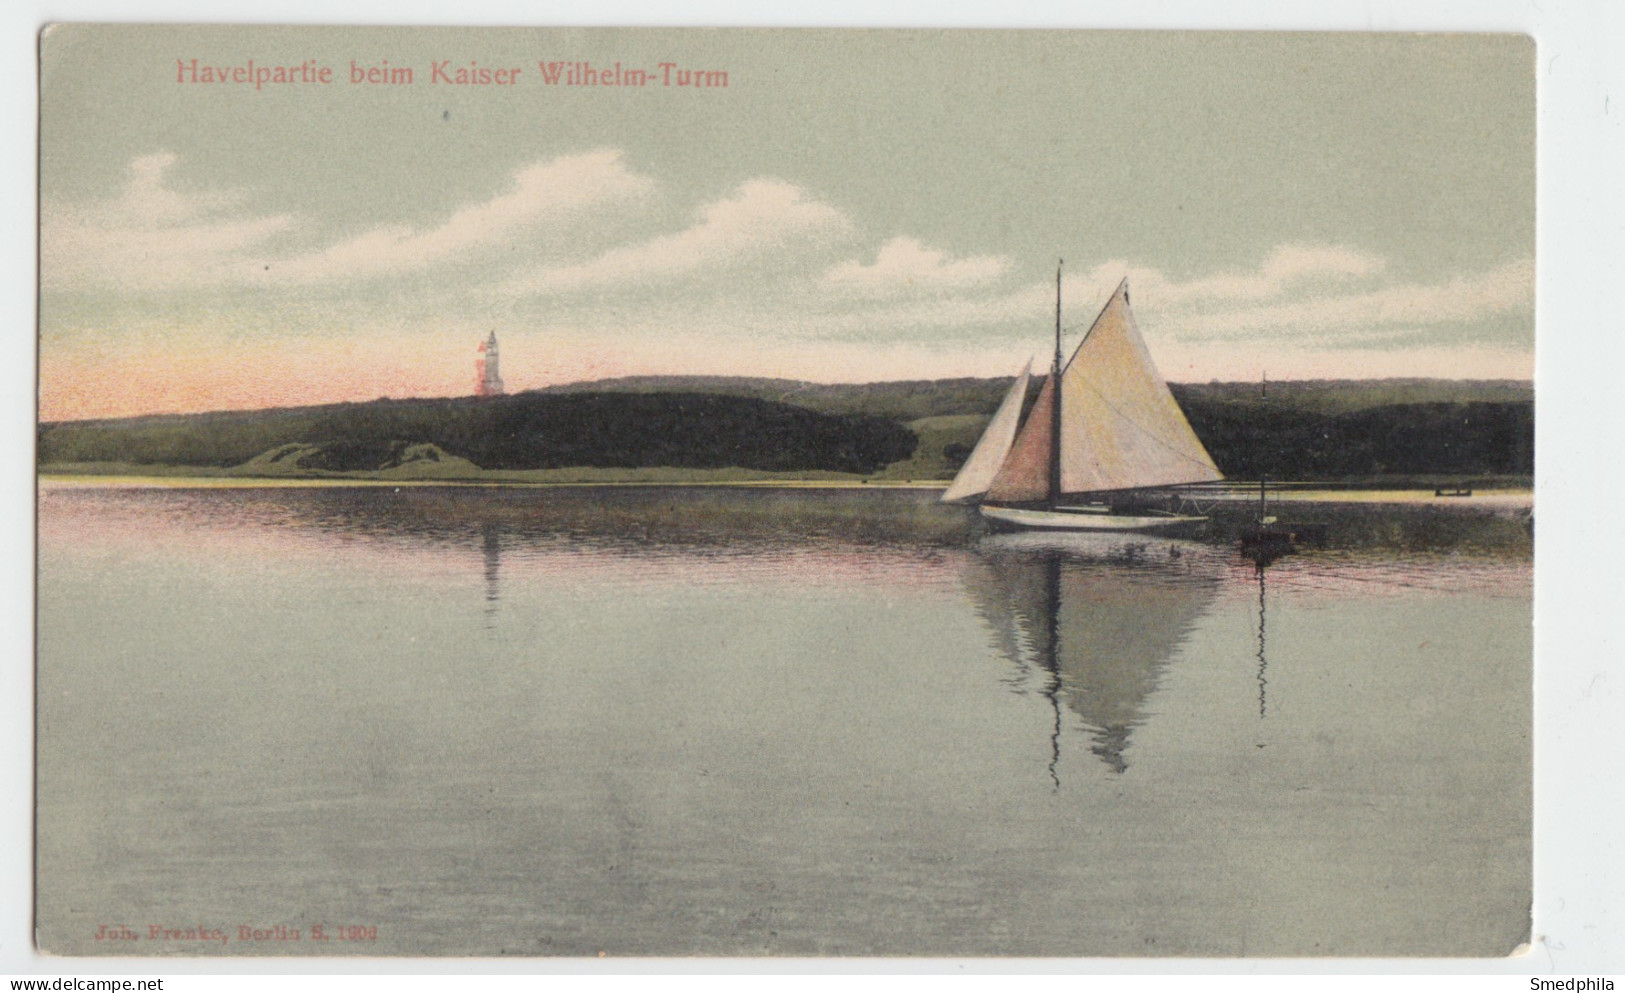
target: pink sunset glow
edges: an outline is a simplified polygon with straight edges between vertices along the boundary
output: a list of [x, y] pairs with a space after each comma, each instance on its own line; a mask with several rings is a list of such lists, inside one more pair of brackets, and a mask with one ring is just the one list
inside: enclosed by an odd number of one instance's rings
[[[392, 398], [473, 396], [477, 337], [470, 331], [464, 341], [439, 340], [414, 347], [373, 340], [245, 345], [214, 353], [127, 352], [93, 360], [65, 348], [46, 351], [41, 360], [40, 419], [46, 422], [159, 414], [301, 406]], [[828, 344], [721, 352], [702, 341], [678, 339], [638, 352], [597, 349], [575, 336], [559, 342], [498, 332], [503, 344], [503, 374], [509, 393], [561, 384], [637, 375], [742, 376], [825, 382], [864, 382], [1014, 375], [1030, 353], [1042, 356], [1045, 342], [1036, 334], [1030, 349], [993, 348], [945, 353], [914, 344], [862, 350]], [[1169, 382], [1252, 381], [1265, 374], [1274, 380], [1421, 377], [1461, 379], [1532, 379], [1534, 358], [1526, 352], [1509, 349], [1427, 349], [1399, 352], [1378, 349], [1321, 353], [1308, 349], [1238, 350], [1152, 342], [1153, 356]]]

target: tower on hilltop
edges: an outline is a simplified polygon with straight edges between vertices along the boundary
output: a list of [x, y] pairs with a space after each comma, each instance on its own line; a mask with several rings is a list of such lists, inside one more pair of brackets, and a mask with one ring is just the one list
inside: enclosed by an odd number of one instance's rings
[[500, 376], [498, 342], [493, 330], [486, 340], [479, 345], [477, 350], [475, 395], [482, 397], [504, 395], [505, 389]]

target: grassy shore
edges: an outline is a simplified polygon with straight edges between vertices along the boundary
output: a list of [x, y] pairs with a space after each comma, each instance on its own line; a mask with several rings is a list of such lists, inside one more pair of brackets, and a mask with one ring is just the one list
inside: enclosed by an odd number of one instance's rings
[[[946, 479], [912, 479], [886, 472], [869, 477], [838, 473], [781, 473], [736, 469], [707, 470], [667, 468], [617, 469], [580, 468], [516, 471], [466, 469], [455, 474], [433, 475], [386, 470], [340, 472], [256, 473], [243, 466], [227, 469], [118, 463], [73, 463], [40, 466], [40, 484], [51, 487], [254, 488], [355, 487], [451, 487], [474, 486], [513, 487], [725, 487], [791, 489], [944, 489]], [[1332, 503], [1395, 504], [1481, 510], [1517, 510], [1533, 507], [1533, 487], [1525, 480], [1498, 477], [1479, 480], [1452, 480], [1445, 489], [1463, 483], [1472, 488], [1472, 497], [1444, 497], [1414, 478], [1395, 479], [1390, 486], [1376, 479], [1324, 484], [1280, 483], [1268, 493], [1271, 506]], [[1251, 504], [1257, 498], [1243, 481], [1198, 499], [1228, 505]]]

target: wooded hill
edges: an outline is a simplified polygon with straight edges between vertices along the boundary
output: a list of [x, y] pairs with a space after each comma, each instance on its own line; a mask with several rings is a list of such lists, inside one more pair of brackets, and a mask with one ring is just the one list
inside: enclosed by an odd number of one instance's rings
[[540, 469], [570, 466], [712, 468], [730, 466], [775, 471], [817, 470], [865, 474], [909, 456], [915, 448], [915, 435], [894, 420], [866, 415], [836, 415], [749, 397], [688, 393], [558, 395], [527, 393], [484, 399], [389, 400], [311, 407], [45, 424], [39, 429], [39, 459], [42, 464], [103, 462], [232, 467], [269, 454], [268, 463], [298, 457], [303, 468], [333, 472], [388, 469], [411, 448], [427, 445], [488, 470]]
[[[441, 462], [438, 475], [567, 467], [737, 468], [777, 472], [830, 472], [912, 479], [949, 478], [968, 453], [1011, 382], [1010, 378], [839, 384], [720, 377], [640, 377], [561, 386], [504, 397], [377, 401], [309, 407], [41, 424], [37, 438], [41, 468], [113, 463], [291, 474], [389, 470], [414, 459]], [[1529, 475], [1533, 470], [1533, 391], [1527, 382], [1414, 380], [1272, 382], [1263, 401], [1256, 383], [1172, 384], [1172, 390], [1223, 473], [1234, 478], [1255, 478], [1261, 467], [1275, 478], [1329, 481], [1387, 475]]]

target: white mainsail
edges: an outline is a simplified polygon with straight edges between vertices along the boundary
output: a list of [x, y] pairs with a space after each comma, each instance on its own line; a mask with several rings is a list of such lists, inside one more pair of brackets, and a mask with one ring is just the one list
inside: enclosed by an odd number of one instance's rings
[[1066, 366], [1061, 379], [1060, 478], [1063, 493], [1091, 492], [1217, 481], [1223, 478], [1158, 372], [1139, 333], [1128, 303], [1127, 280], [1120, 284]]
[[952, 483], [941, 497], [941, 502], [959, 502], [979, 497], [987, 492], [1014, 442], [1030, 377], [1031, 363], [1030, 359], [1005, 396], [991, 421]]
[[[1060, 368], [1060, 276], [1057, 272], [1056, 365], [1061, 374], [1047, 376], [1031, 411], [1019, 426], [1021, 405], [1030, 377], [1031, 361], [1006, 396], [968, 461], [942, 498], [945, 503], [981, 498], [985, 515], [1018, 526], [1102, 530], [1155, 527], [1174, 522], [1201, 519], [1174, 515], [1101, 517], [1087, 523], [1075, 514], [1058, 514], [1057, 501], [1064, 494], [1102, 493], [1218, 481], [1223, 477], [1155, 367], [1130, 311], [1127, 281], [1121, 282], [1067, 363]], [[1048, 501], [1049, 511], [1037, 514], [1010, 506]]]

